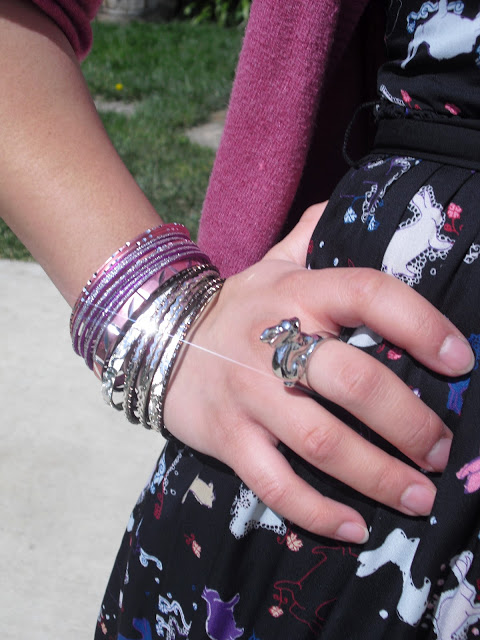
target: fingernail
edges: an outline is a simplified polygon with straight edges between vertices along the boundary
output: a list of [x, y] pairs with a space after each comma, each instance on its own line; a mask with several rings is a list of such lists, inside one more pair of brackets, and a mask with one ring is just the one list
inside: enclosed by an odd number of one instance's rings
[[362, 544], [366, 542], [369, 537], [369, 533], [367, 529], [361, 525], [357, 523], [353, 522], [344, 522], [338, 529], [335, 534], [334, 538], [342, 541], [355, 543]]
[[435, 496], [435, 490], [426, 487], [422, 485], [410, 485], [404, 492], [401, 497], [401, 504], [414, 515], [428, 515], [432, 509]]
[[447, 464], [453, 439], [447, 438], [442, 438], [434, 445], [428, 454], [425, 459], [428, 463], [433, 471], [443, 471]]
[[475, 357], [469, 344], [466, 340], [454, 335], [448, 335], [442, 345], [439, 352], [439, 358], [453, 371], [459, 374], [467, 372], [471, 370], [475, 362]]

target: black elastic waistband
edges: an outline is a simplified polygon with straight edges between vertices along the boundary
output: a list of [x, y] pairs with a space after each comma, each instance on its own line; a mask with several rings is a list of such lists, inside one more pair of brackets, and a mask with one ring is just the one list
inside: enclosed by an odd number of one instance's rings
[[480, 128], [476, 128], [478, 121], [471, 121], [472, 128], [459, 124], [452, 124], [403, 118], [401, 119], [384, 119], [379, 121], [374, 144], [374, 153], [392, 153], [406, 155], [472, 169], [480, 170]]

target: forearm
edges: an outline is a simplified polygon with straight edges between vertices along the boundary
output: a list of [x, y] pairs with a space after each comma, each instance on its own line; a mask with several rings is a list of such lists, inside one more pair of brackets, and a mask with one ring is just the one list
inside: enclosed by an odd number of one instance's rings
[[70, 45], [57, 26], [29, 2], [0, 2], [0, 55], [4, 63], [0, 72], [0, 129], [1, 133], [0, 176], [0, 214], [43, 267], [69, 303], [73, 304], [87, 278], [117, 247], [147, 228], [159, 224], [160, 219], [116, 153], [101, 123]]

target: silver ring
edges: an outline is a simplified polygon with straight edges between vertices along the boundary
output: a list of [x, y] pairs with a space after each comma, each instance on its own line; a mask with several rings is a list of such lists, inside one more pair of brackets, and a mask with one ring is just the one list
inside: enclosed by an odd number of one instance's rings
[[301, 332], [299, 319], [295, 317], [283, 320], [278, 324], [264, 330], [260, 337], [261, 341], [271, 345], [274, 349], [272, 368], [275, 375], [283, 380], [285, 386], [292, 387], [305, 375], [309, 359], [318, 345], [325, 340], [338, 337], [331, 334], [322, 335], [314, 334], [308, 334]]

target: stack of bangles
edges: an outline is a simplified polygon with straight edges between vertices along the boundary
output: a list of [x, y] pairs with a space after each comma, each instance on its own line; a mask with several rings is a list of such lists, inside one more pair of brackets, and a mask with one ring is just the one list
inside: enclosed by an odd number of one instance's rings
[[208, 258], [190, 239], [188, 230], [180, 224], [165, 224], [147, 231], [115, 252], [90, 279], [84, 288], [72, 311], [70, 329], [74, 349], [102, 382], [102, 393], [106, 402], [118, 410], [123, 410], [130, 421], [161, 432], [165, 436], [169, 436], [164, 425], [164, 405], [168, 382], [180, 349], [192, 324], [223, 284], [217, 269], [211, 265]]

